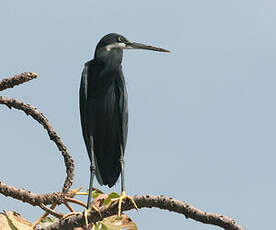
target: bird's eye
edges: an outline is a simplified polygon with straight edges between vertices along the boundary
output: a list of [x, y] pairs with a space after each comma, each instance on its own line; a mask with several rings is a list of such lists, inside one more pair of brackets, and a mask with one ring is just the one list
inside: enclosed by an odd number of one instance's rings
[[119, 41], [117, 42], [122, 42], [123, 40], [123, 39], [120, 35], [117, 40]]

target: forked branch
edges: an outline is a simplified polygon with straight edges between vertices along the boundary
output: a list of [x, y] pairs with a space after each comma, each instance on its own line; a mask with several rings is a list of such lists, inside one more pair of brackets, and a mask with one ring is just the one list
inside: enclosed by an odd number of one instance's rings
[[[50, 138], [55, 143], [57, 147], [61, 152], [64, 159], [65, 164], [66, 168], [66, 178], [61, 192], [57, 192], [49, 194], [35, 194], [31, 192], [25, 190], [12, 187], [0, 182], [0, 193], [6, 196], [9, 196], [22, 201], [27, 202], [32, 205], [40, 206], [40, 204], [45, 204], [45, 205], [54, 203], [59, 204], [63, 203], [65, 195], [70, 197], [69, 189], [73, 183], [74, 163], [72, 158], [60, 138], [51, 126], [45, 116], [34, 107], [28, 104], [24, 104], [24, 103], [16, 99], [4, 97], [0, 96], [0, 104], [6, 105], [7, 107], [16, 109], [24, 111], [26, 115], [30, 115], [33, 119], [40, 123], [47, 131]], [[0, 91], [5, 89], [10, 88], [28, 81], [37, 77], [35, 73], [27, 72], [4, 79], [0, 81]]]

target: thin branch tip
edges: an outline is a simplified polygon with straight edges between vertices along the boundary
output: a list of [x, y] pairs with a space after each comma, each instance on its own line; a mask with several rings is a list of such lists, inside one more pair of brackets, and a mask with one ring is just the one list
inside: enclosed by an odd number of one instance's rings
[[13, 77], [4, 78], [4, 79], [0, 81], [0, 91], [4, 90], [8, 88], [13, 88], [13, 87], [24, 83], [33, 79], [37, 78], [37, 73], [31, 72], [25, 72], [20, 74], [12, 76]]

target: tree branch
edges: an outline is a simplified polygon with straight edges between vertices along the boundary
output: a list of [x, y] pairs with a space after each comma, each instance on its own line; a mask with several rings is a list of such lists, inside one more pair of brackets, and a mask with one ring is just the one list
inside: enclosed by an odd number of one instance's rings
[[46, 215], [47, 213], [52, 215], [58, 218], [62, 218], [64, 214], [60, 213], [57, 212], [52, 209], [47, 207], [43, 204], [40, 204], [40, 208], [44, 210], [45, 211], [47, 212], [43, 215]]
[[0, 91], [5, 90], [3, 89], [11, 88], [17, 85], [24, 83], [33, 79], [37, 77], [37, 74], [35, 73], [30, 72], [26, 72], [18, 75], [14, 75], [13, 77], [6, 78], [0, 81]]
[[[35, 206], [41, 206], [41, 204], [45, 204], [45, 205], [54, 203], [59, 204], [63, 203], [65, 195], [69, 197], [73, 197], [74, 193], [68, 192], [72, 184], [73, 179], [74, 165], [73, 160], [67, 151], [66, 147], [62, 142], [60, 138], [56, 133], [49, 123], [47, 119], [37, 109], [32, 106], [15, 99], [2, 97], [0, 95], [0, 104], [4, 104], [10, 108], [15, 108], [24, 111], [26, 115], [30, 115], [44, 127], [47, 131], [50, 139], [54, 141], [57, 147], [61, 152], [63, 156], [66, 168], [66, 174], [67, 174], [62, 190], [62, 192], [58, 192], [50, 194], [35, 194], [25, 190], [12, 187], [0, 182], [0, 191], [3, 195], [12, 197]], [[33, 79], [37, 77], [36, 73], [27, 72], [8, 78], [4, 79], [0, 81], [0, 91], [5, 89], [15, 87], [13, 86], [18, 85]]]
[[[227, 230], [243, 230], [245, 229], [235, 223], [235, 221], [229, 217], [224, 216], [217, 214], [204, 212], [182, 201], [179, 201], [175, 199], [162, 196], [143, 195], [141, 196], [137, 195], [133, 197], [139, 209], [142, 208], [150, 208], [154, 207], [182, 214], [187, 218], [190, 218], [197, 221], [207, 224], [218, 226]], [[69, 217], [44, 228], [41, 230], [62, 230], [69, 229], [75, 227], [79, 227], [84, 226], [85, 223], [83, 214], [78, 214]], [[93, 210], [88, 213], [88, 218], [89, 222], [94, 223], [103, 219], [109, 216], [116, 215], [117, 213], [117, 202], [106, 209], [100, 208], [101, 216], [97, 213], [98, 212]], [[122, 203], [122, 210], [124, 211], [134, 209], [133, 204], [127, 200]]]
[[43, 114], [39, 112], [36, 108], [28, 104], [24, 104], [24, 103], [16, 99], [3, 97], [0, 96], [0, 104], [3, 104], [10, 108], [10, 109], [13, 108], [24, 111], [27, 115], [29, 115], [34, 119], [37, 121], [46, 129], [51, 140], [54, 141], [57, 147], [61, 152], [64, 159], [65, 164], [66, 168], [66, 173], [67, 175], [63, 186], [62, 191], [64, 194], [68, 192], [72, 184], [73, 178], [74, 165], [73, 160], [67, 151], [66, 147], [65, 146], [62, 142], [60, 138], [54, 130], [50, 125], [48, 121], [44, 116]]
[[[63, 199], [64, 194], [62, 192], [58, 192], [46, 194], [36, 194], [29, 191], [24, 190], [26, 189], [17, 188], [4, 184], [6, 183], [0, 182], [0, 193], [4, 195], [5, 196], [11, 197], [20, 201], [28, 203], [34, 206], [40, 206], [40, 204], [44, 204], [47, 205], [55, 203], [59, 204], [63, 203], [64, 197]], [[66, 195], [66, 197], [72, 197], [74, 196], [74, 192], [69, 191]]]

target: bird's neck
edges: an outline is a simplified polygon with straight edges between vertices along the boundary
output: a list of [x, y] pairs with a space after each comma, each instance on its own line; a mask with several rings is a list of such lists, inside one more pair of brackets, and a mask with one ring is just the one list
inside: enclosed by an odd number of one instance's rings
[[122, 59], [123, 55], [122, 50], [118, 49], [113, 49], [109, 51], [105, 50], [107, 49], [103, 49], [101, 50], [96, 50], [94, 58], [95, 59], [100, 62], [107, 66], [108, 66], [111, 68], [118, 68], [120, 65], [121, 67]]

